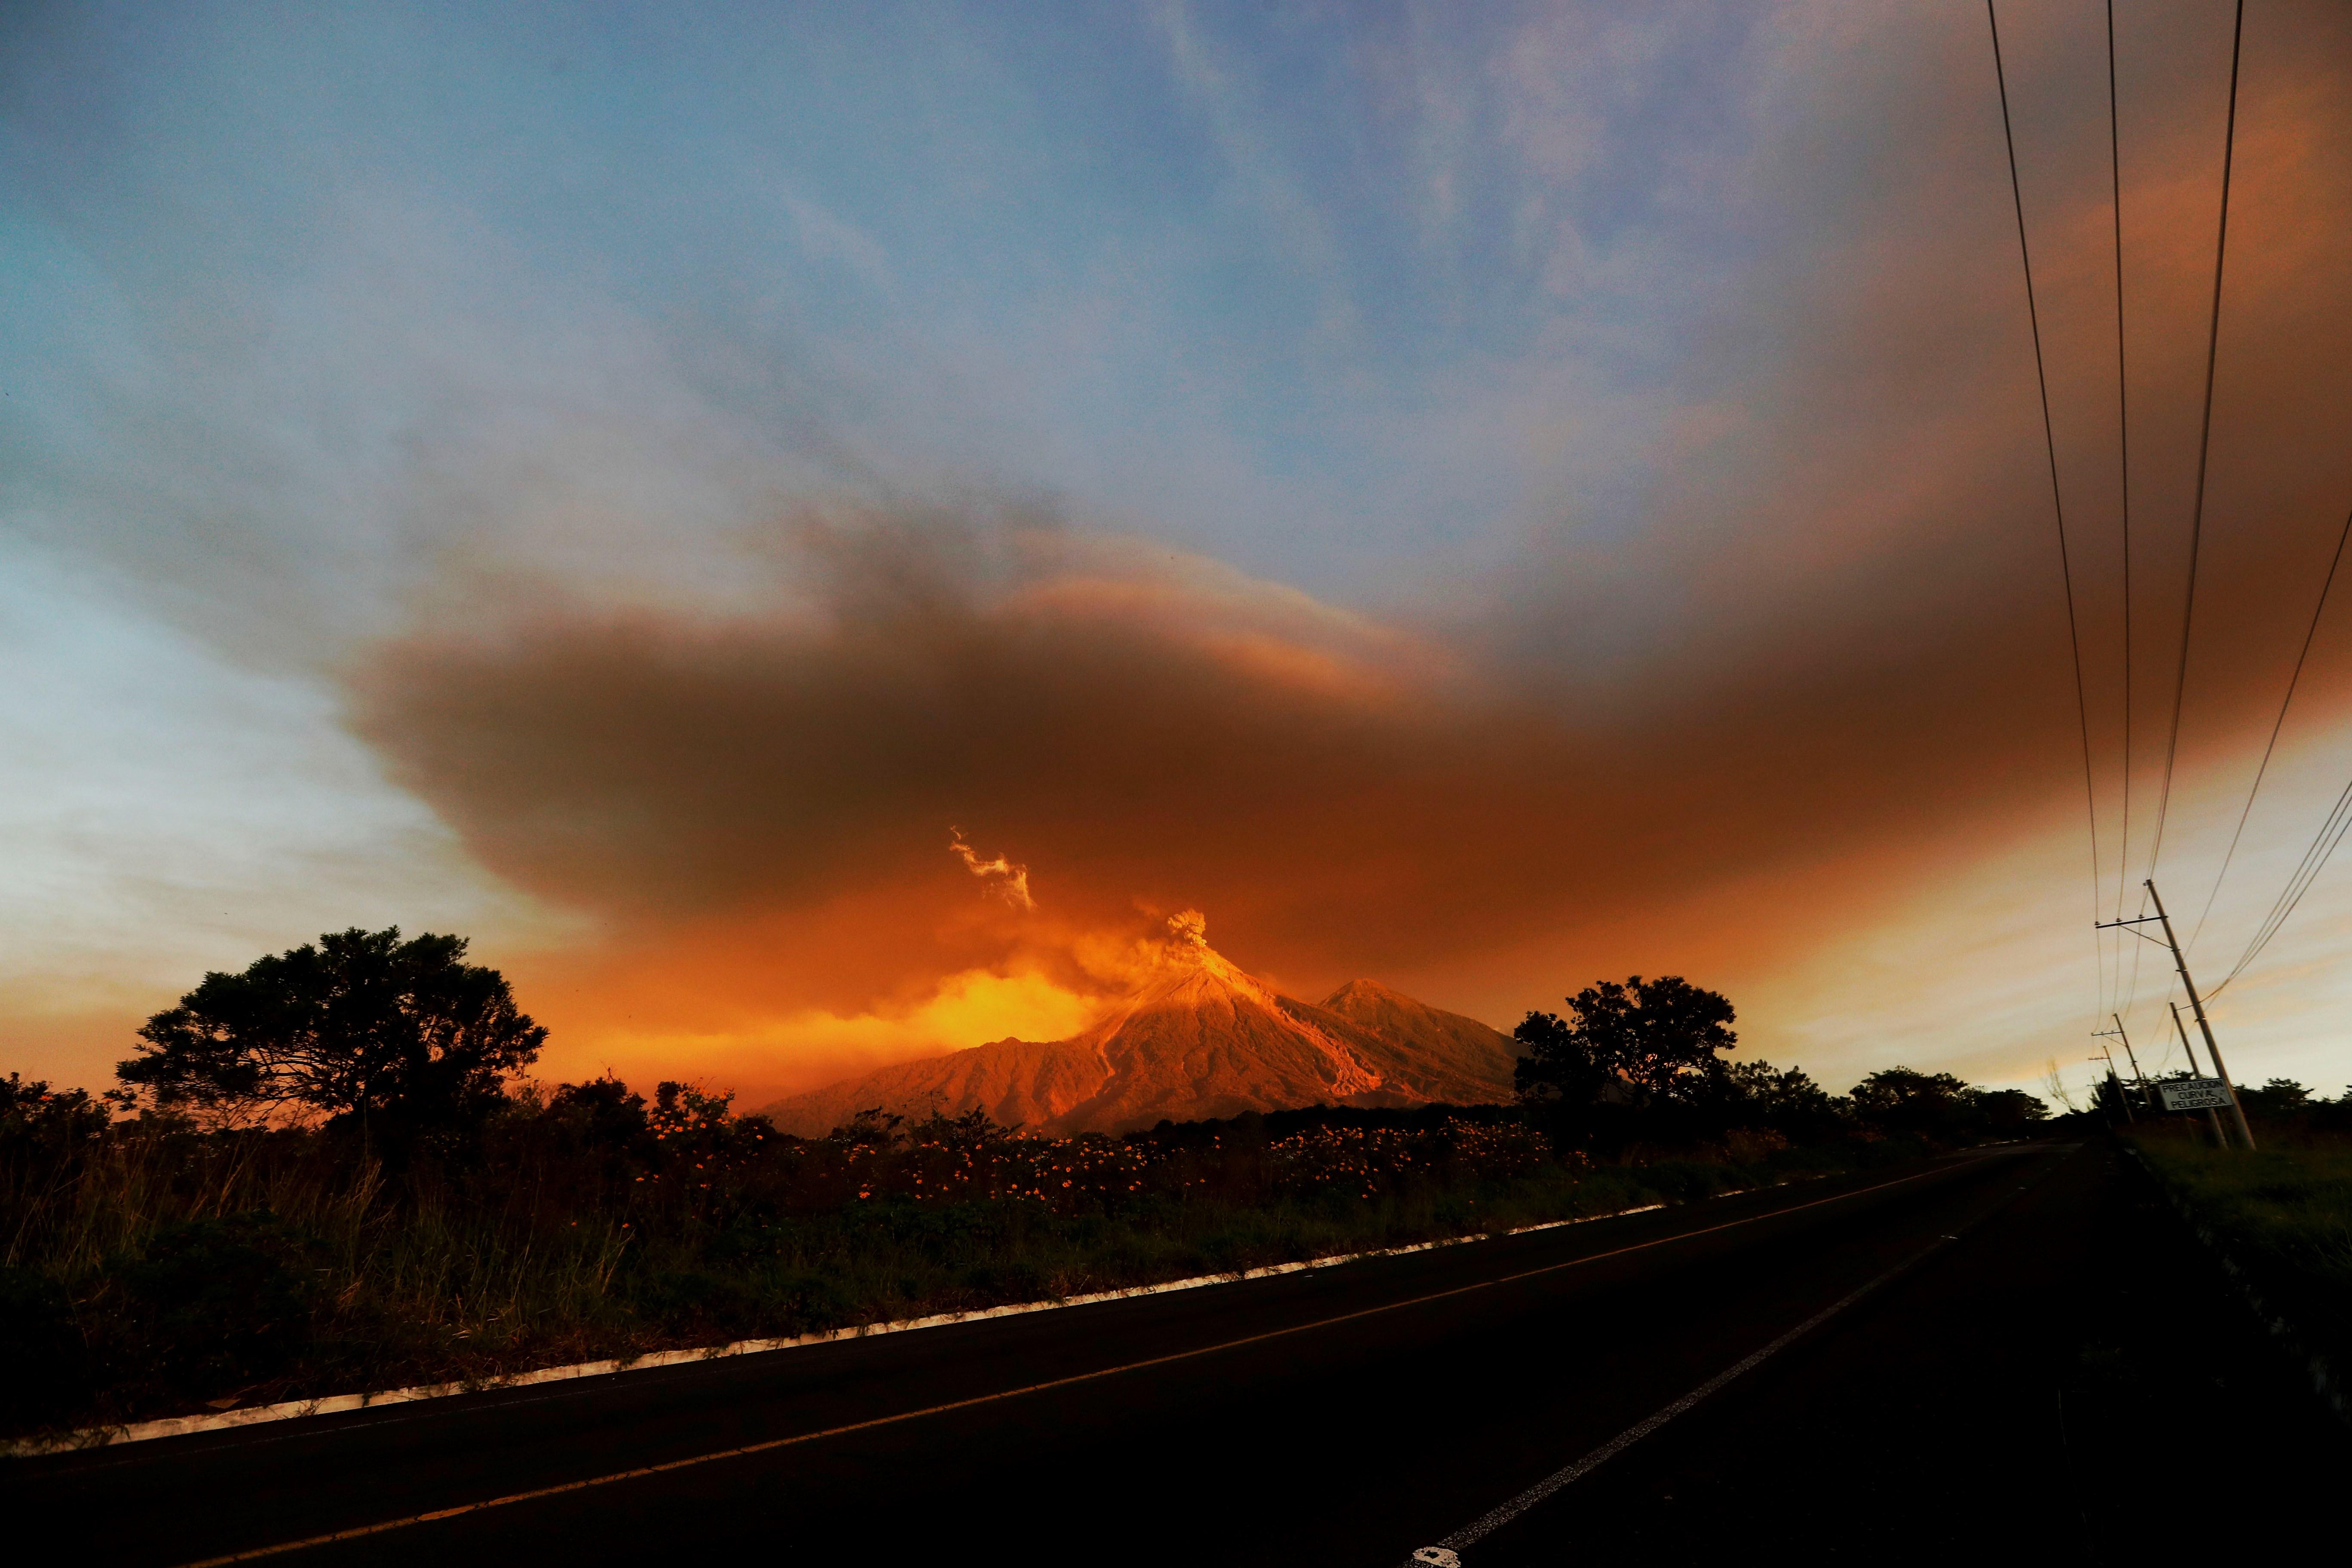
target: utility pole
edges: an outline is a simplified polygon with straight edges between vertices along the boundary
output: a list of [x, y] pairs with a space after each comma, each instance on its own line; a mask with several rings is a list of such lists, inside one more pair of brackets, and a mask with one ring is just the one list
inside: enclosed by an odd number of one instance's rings
[[[2200, 1068], [2180, 1016], [2178, 1003], [2168, 1003], [2179, 1033], [2183, 1049], [2188, 1058], [2192, 1075], [2199, 1074]], [[2227, 1148], [2228, 1142], [2217, 1110], [2208, 1109], [2208, 1118], [2218, 1146]]]
[[2168, 1003], [2178, 1031], [2183, 1050], [2188, 1058], [2190, 1072], [2192, 1076], [2201, 1076], [2201, 1070], [2195, 1056], [2179, 1015], [2179, 1004]]
[[[2150, 1094], [2149, 1087], [2143, 1072], [2137, 1066], [2136, 1055], [2129, 1042], [2127, 1033], [2118, 1014], [2110, 1013], [2116, 1027], [2113, 1032], [2114, 1037], [2120, 1039], [2126, 1048], [2127, 1057], [2142, 1096], [2142, 1107], [2153, 1110], [2155, 1102]], [[2100, 1037], [2105, 1037], [2107, 1032], [2096, 1032]], [[2110, 1053], [2109, 1063], [2112, 1069], [2112, 1060]]]
[[2111, 1014], [2116, 1026], [2116, 1036], [2126, 1048], [2127, 1057], [2143, 1096], [2143, 1107], [2150, 1105], [2147, 1082], [2143, 1072], [2137, 1066], [2136, 1055], [2129, 1042], [2127, 1033], [2118, 1015]]
[[2231, 1101], [2237, 1128], [2248, 1152], [2257, 1148], [2232, 1083], [2223, 1062], [2200, 999], [2191, 978], [2182, 952], [2151, 878], [2145, 884], [2157, 909], [2158, 916], [2208, 1051]]
[[[2154, 915], [2105, 922], [2095, 922], [2095, 929], [2133, 928], [2153, 921], [2162, 925], [2164, 944], [2168, 945], [2218, 1077], [2230, 1100], [2235, 1123], [2245, 1146], [2251, 1152], [2256, 1146], [2241, 1103], [2225, 1068], [2201, 1000], [2187, 965], [2184, 955], [2151, 877], [2143, 883], [2158, 912]], [[2182, 1030], [2183, 1045], [2188, 1047], [2185, 1026]], [[2189, 1052], [2194, 1071], [2194, 1051]]]
[[2126, 1090], [2113, 1064], [2112, 1052], [2102, 1043], [2102, 1058], [2087, 1059], [2104, 1061], [2106, 1072], [2106, 1083], [2115, 1092], [2116, 1102], [2122, 1107], [2127, 1126], [2136, 1121]]

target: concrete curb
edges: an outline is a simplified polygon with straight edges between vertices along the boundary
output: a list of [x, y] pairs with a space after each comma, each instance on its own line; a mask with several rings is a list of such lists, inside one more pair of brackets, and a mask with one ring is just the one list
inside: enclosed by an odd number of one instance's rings
[[[848, 1327], [783, 1339], [747, 1340], [721, 1345], [652, 1352], [632, 1358], [571, 1364], [490, 1378], [281, 1403], [219, 1413], [90, 1428], [0, 1443], [0, 1457], [21, 1458], [111, 1446], [535, 1384], [658, 1368], [1160, 1294], [1307, 1271], [1361, 1260], [1402, 1256], [1496, 1238], [1477, 1234], [1056, 1299]], [[1591, 1215], [1512, 1228], [1500, 1236], [1524, 1235], [1662, 1209], [1669, 1205], [1656, 1203]], [[1710, 1194], [1725, 1198], [1751, 1188]]]
[[2236, 1294], [2251, 1310], [2274, 1345], [2301, 1366], [2315, 1394], [2339, 1420], [2352, 1426], [2352, 1406], [2344, 1373], [2325, 1353], [2314, 1349], [2290, 1321], [2270, 1309], [2250, 1274], [2238, 1263], [2219, 1234], [2206, 1224], [2190, 1203], [2175, 1189], [2138, 1148], [2126, 1141], [2122, 1148], [2163, 1196], [2230, 1281]]

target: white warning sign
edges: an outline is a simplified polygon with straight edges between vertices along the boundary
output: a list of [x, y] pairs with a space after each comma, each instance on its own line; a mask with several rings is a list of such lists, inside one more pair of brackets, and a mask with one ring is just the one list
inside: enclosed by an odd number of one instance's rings
[[2163, 1082], [2158, 1086], [2166, 1109], [2174, 1111], [2229, 1108], [2231, 1102], [2228, 1089], [2220, 1079], [2193, 1079]]

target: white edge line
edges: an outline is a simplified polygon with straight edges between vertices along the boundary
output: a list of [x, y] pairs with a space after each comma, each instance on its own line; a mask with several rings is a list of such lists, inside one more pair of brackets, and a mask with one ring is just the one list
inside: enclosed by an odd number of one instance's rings
[[[1798, 1341], [2005, 1209], [2017, 1194], [2038, 1184], [2057, 1168], [2048, 1164], [1990, 1208], [1962, 1224], [1956, 1234], [1944, 1235], [1654, 1414], [1437, 1542], [1438, 1547], [1450, 1552], [1461, 1552], [1593, 1470]], [[2083, 1146], [2079, 1142], [2052, 1146], [2052, 1153], [2072, 1154]], [[1406, 1559], [1405, 1568], [1423, 1561], [1417, 1553]]]
[[1942, 1237], [1873, 1279], [1847, 1295], [1589, 1453], [1442, 1540], [1441, 1546], [1459, 1552], [1567, 1487], [1763, 1363], [1947, 1245], [1952, 1237]]
[[[324, 1396], [212, 1414], [91, 1428], [0, 1443], [0, 1457], [19, 1458], [98, 1447], [445, 1397], [727, 1358], [1227, 1284], [1538, 1232], [1663, 1209], [1668, 1205], [1654, 1203], [1610, 1212], [1483, 1233], [1066, 1297], [824, 1331], [791, 1338], [740, 1341], [715, 1346], [648, 1352], [635, 1357], [571, 1364], [494, 1377], [352, 1394]], [[1721, 1199], [1757, 1189], [1733, 1189], [1709, 1196]]]

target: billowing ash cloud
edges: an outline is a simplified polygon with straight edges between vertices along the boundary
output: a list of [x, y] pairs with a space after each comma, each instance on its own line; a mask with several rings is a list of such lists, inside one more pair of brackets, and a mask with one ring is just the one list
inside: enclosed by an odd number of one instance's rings
[[1717, 643], [1717, 674], [1705, 685], [1611, 688], [1604, 701], [1542, 689], [1501, 665], [1219, 568], [1119, 544], [1023, 534], [1001, 541], [1004, 569], [976, 588], [963, 564], [970, 541], [881, 519], [803, 541], [812, 596], [779, 595], [773, 612], [725, 618], [549, 605], [488, 626], [440, 627], [381, 649], [357, 683], [361, 727], [488, 865], [535, 892], [637, 923], [820, 909], [855, 896], [919, 928], [946, 906], [934, 824], [978, 819], [1068, 895], [1070, 921], [1129, 921], [1134, 900], [1214, 909], [1232, 940], [1302, 963], [1347, 952], [1359, 963], [1457, 951], [1606, 915], [1621, 903], [1906, 830], [1941, 811], [2010, 804], [2013, 775], [2063, 784], [2069, 713], [2049, 677], [2051, 605], [1980, 644], [1977, 619], [1861, 657], [1820, 620], [1773, 645]]
[[[1009, 890], [1034, 869], [1066, 932], [1132, 926], [1135, 906], [1216, 910], [1222, 948], [1256, 967], [1334, 975], [1444, 966], [1559, 933], [1601, 931], [1672, 901], [1834, 865], [1805, 897], [1738, 909], [1717, 945], [1785, 943], [1926, 874], [1962, 839], [1976, 852], [2079, 814], [2083, 775], [2058, 555], [1991, 81], [1937, 57], [1845, 110], [1832, 167], [1817, 140], [1791, 139], [1756, 174], [1798, 211], [1694, 351], [1643, 465], [1654, 481], [1628, 518], [1544, 518], [1501, 576], [1414, 590], [1419, 615], [1361, 613], [1143, 542], [873, 511], [780, 531], [754, 584], [719, 610], [528, 600], [436, 617], [374, 650], [351, 681], [357, 726], [486, 864], [529, 889], [637, 931], [787, 930], [877, 994], [982, 962], [1021, 938], [977, 932], [967, 871], [938, 857], [938, 823], [979, 823], [1024, 859], [957, 858]], [[2352, 459], [2327, 421], [2352, 357], [2352, 326], [2337, 305], [2352, 206], [2329, 72], [2289, 60], [2273, 37], [2242, 111], [2238, 203], [2182, 764], [2258, 746], [2352, 485]], [[2109, 877], [2121, 805], [2120, 552], [2105, 167], [2065, 151], [2105, 144], [2088, 55], [2016, 80]], [[2210, 263], [2219, 120], [2186, 116], [2127, 152], [2126, 216], [2133, 303], [2136, 856], [2143, 856], [2176, 665]], [[2302, 723], [2326, 722], [2346, 650], [2322, 643]], [[2218, 81], [2133, 85], [2214, 99]]]

